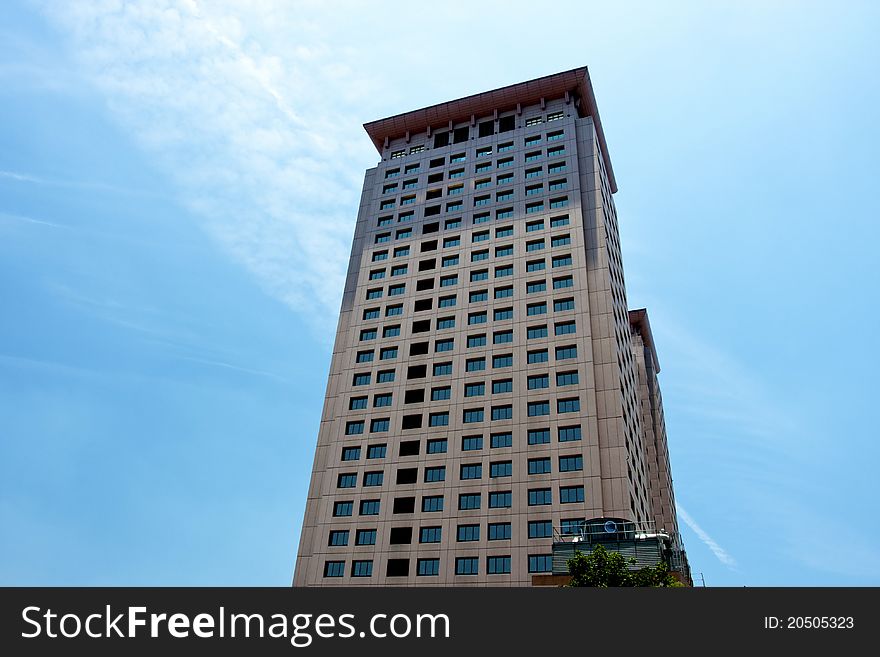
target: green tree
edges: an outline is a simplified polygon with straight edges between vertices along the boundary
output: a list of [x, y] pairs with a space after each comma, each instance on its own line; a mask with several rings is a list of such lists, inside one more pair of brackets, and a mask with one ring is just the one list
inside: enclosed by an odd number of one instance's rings
[[596, 545], [592, 551], [586, 554], [579, 551], [567, 562], [571, 579], [568, 586], [573, 587], [676, 587], [683, 586], [671, 575], [667, 563], [661, 562], [652, 567], [647, 567], [634, 571], [630, 570], [629, 566], [634, 563], [634, 559], [627, 560], [620, 553], [606, 550], [603, 545]]

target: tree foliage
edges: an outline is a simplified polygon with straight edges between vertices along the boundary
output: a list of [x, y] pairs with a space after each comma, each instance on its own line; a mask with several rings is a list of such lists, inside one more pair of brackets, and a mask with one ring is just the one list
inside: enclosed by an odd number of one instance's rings
[[620, 553], [606, 550], [603, 545], [596, 545], [591, 552], [585, 554], [579, 551], [567, 562], [571, 580], [568, 586], [573, 587], [676, 587], [683, 586], [671, 574], [667, 564], [662, 561], [656, 565], [633, 571], [628, 568], [635, 560], [627, 560]]

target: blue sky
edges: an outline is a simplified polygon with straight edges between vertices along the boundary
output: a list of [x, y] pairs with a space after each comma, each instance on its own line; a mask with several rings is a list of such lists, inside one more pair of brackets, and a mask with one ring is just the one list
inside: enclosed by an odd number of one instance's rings
[[552, 13], [536, 15], [534, 3], [445, 3], [421, 14], [412, 4], [205, 2], [0, 3], [0, 527], [0, 584], [287, 585], [291, 577], [336, 318], [363, 174], [378, 158], [360, 124], [406, 110], [586, 64], [590, 69], [620, 189], [617, 199], [630, 307], [648, 307], [658, 348], [676, 494], [692, 567], [711, 585], [880, 585], [876, 468], [880, 458], [875, 410], [878, 239], [878, 78], [880, 9], [870, 2], [557, 3]]

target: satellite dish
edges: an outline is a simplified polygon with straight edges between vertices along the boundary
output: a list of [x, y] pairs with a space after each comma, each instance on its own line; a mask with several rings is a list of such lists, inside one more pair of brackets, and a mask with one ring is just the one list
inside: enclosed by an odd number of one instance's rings
[[613, 533], [617, 532], [617, 526], [615, 522], [611, 520], [609, 520], [604, 523], [604, 531], [608, 533]]

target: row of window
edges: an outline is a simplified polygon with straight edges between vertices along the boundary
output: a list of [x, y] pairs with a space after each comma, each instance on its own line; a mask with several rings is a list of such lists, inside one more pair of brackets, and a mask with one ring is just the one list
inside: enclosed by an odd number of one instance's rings
[[[553, 525], [551, 520], [528, 521], [528, 539], [553, 538]], [[512, 535], [512, 526], [510, 522], [487, 523], [487, 537], [488, 541], [510, 540]], [[456, 528], [456, 542], [475, 542], [481, 540], [481, 524], [459, 524]], [[429, 544], [440, 543], [442, 539], [442, 526], [419, 527], [418, 544]], [[393, 545], [412, 544], [412, 527], [395, 527], [390, 530], [389, 542]], [[355, 530], [355, 546], [375, 546], [377, 539], [377, 529], [376, 528]], [[328, 547], [348, 547], [352, 530], [344, 530], [330, 530], [328, 538]], [[580, 527], [584, 521], [580, 519], [563, 520], [571, 527]], [[566, 525], [563, 525], [563, 533]]]
[[[549, 487], [527, 489], [527, 506], [547, 506], [553, 504], [553, 489]], [[585, 498], [583, 485], [563, 486], [558, 486], [560, 504], [584, 503]], [[512, 491], [508, 490], [488, 492], [488, 509], [512, 508]], [[462, 493], [458, 495], [458, 511], [480, 510], [482, 503], [482, 492]], [[359, 516], [372, 516], [381, 514], [381, 499], [364, 499], [359, 502]], [[434, 512], [443, 511], [444, 495], [422, 497], [422, 512]], [[353, 515], [355, 501], [336, 501], [333, 508], [333, 517], [349, 517]], [[395, 498], [394, 502], [393, 513], [411, 513], [415, 510], [407, 504], [407, 510], [397, 510], [398, 501], [414, 502], [414, 498]]]
[[[571, 472], [583, 470], [583, 457], [579, 455], [560, 455], [558, 459], [558, 472]], [[528, 475], [552, 474], [551, 457], [540, 457], [527, 460]], [[512, 477], [512, 460], [489, 462], [489, 479]], [[474, 480], [483, 478], [483, 463], [468, 463], [460, 465], [459, 480]], [[424, 468], [423, 475], [423, 482], [427, 483], [446, 482], [446, 466], [429, 466]], [[384, 471], [370, 471], [362, 473], [362, 487], [375, 487], [382, 486], [384, 482]], [[337, 489], [357, 488], [358, 473], [340, 473], [337, 478]], [[412, 483], [412, 469], [398, 470], [398, 473], [407, 472], [402, 483], [399, 475], [397, 484]]]
[[[555, 346], [555, 357], [557, 361], [576, 358], [578, 353], [576, 345]], [[549, 361], [549, 350], [545, 348], [527, 351], [527, 364], [545, 363]], [[451, 375], [453, 371], [453, 362], [432, 363], [432, 376], [442, 376]], [[466, 372], [482, 371], [486, 369], [487, 361], [485, 357], [478, 357], [466, 360]], [[407, 370], [407, 380], [425, 378], [427, 374], [427, 365], [410, 365]], [[512, 354], [493, 356], [493, 368], [506, 367], [512, 366]], [[353, 386], [370, 385], [372, 377], [370, 372], [356, 373], [353, 378]], [[393, 382], [395, 378], [395, 370], [382, 370], [377, 372], [377, 383], [383, 383]]]
[[[546, 205], [543, 200], [525, 203], [525, 213], [529, 214], [542, 211], [546, 208], [553, 209], [559, 209], [567, 207], [569, 203], [568, 195], [549, 199]], [[464, 203], [461, 199], [445, 203], [445, 213], [455, 213], [463, 210]], [[439, 215], [443, 209], [442, 203], [424, 207], [424, 218]], [[506, 207], [495, 211], [496, 220], [508, 219], [514, 217], [514, 211], [512, 207]], [[493, 203], [491, 195], [474, 196], [474, 207], [480, 207]], [[398, 229], [395, 234], [395, 239], [405, 239], [412, 236], [412, 227]], [[391, 231], [376, 234], [374, 241], [377, 244], [391, 241]], [[494, 202], [505, 202], [513, 199], [513, 191], [503, 194], [499, 193]], [[387, 200], [380, 205], [380, 212], [395, 208], [395, 201]], [[432, 223], [423, 227], [423, 234], [438, 231], [439, 223], [435, 227]], [[401, 205], [407, 205], [416, 203], [415, 196], [401, 198]], [[489, 220], [489, 213], [483, 213], [480, 217], [480, 222], [474, 215], [474, 224]], [[384, 223], [379, 225], [385, 226], [391, 224], [390, 217], [383, 217]], [[457, 227], [461, 225], [453, 220], [450, 226]]]
[[[511, 556], [490, 556], [486, 558], [486, 573], [490, 575], [502, 575], [511, 573]], [[457, 557], [455, 561], [455, 575], [479, 575], [479, 557]], [[416, 576], [440, 576], [440, 558], [418, 558], [416, 562]], [[543, 573], [552, 571], [552, 555], [529, 555], [529, 573]], [[409, 577], [409, 559], [388, 559], [386, 577]], [[373, 560], [352, 560], [351, 577], [371, 577], [373, 573]], [[325, 561], [324, 578], [345, 577], [345, 561], [336, 560]]]
[[[568, 178], [559, 178], [548, 181], [546, 189], [551, 192], [565, 190], [568, 186]], [[465, 193], [465, 182], [448, 184], [445, 189], [446, 197], [461, 195]], [[473, 179], [473, 187], [468, 186], [468, 191], [486, 189], [494, 185], [491, 177]], [[530, 184], [525, 186], [525, 196], [533, 196], [543, 194], [545, 190], [544, 182]], [[495, 201], [500, 202], [513, 200], [515, 192], [514, 187], [495, 192]], [[502, 186], [513, 183], [514, 173], [506, 173], [495, 176], [494, 186]], [[444, 196], [444, 190], [442, 186], [426, 190], [425, 201], [435, 200]], [[401, 196], [399, 200], [400, 206], [416, 204], [416, 194]], [[384, 226], [393, 224], [393, 216], [389, 215], [377, 218], [377, 226]], [[412, 220], [415, 211], [406, 211], [398, 214], [398, 222], [402, 222]], [[395, 193], [398, 189], [398, 183], [391, 183], [383, 186], [382, 194]], [[417, 185], [416, 179], [403, 182], [403, 189], [414, 189]], [[532, 174], [529, 178], [536, 178], [543, 174], [543, 168], [539, 167], [537, 172], [530, 169], [527, 174]], [[381, 207], [382, 210], [393, 209], [394, 199], [388, 199], [385, 203], [393, 203], [388, 207]], [[459, 178], [460, 175], [450, 172], [450, 179]], [[475, 202], [475, 206], [486, 204]]]
[[[573, 261], [571, 254], [567, 254], [552, 257], [550, 265], [554, 268], [571, 266]], [[514, 275], [514, 264], [507, 264], [494, 267], [494, 278], [502, 278]], [[490, 270], [486, 269], [472, 270], [469, 274], [469, 283], [478, 282], [490, 279]], [[451, 274], [439, 277], [439, 288], [451, 287], [459, 284], [459, 274]], [[404, 295], [406, 291], [406, 282], [387, 286], [387, 297]], [[434, 289], [436, 281], [432, 278], [416, 281], [416, 292]], [[526, 262], [526, 272], [529, 273], [542, 270], [546, 268], [545, 260]], [[375, 300], [383, 297], [383, 287], [366, 289], [366, 300]], [[572, 276], [553, 280], [554, 289], [570, 287], [573, 282]], [[537, 287], [527, 288], [527, 292], [543, 291], [547, 287], [539, 287], [542, 283], [546, 286], [546, 281], [534, 281]], [[506, 293], [509, 289], [509, 294], [500, 294], [496, 292], [495, 298], [502, 298], [513, 295], [513, 286], [503, 289]], [[484, 299], [470, 300], [479, 301]]]
[[[483, 138], [514, 130], [516, 126], [516, 118], [513, 114], [481, 122], [476, 127], [476, 137]], [[465, 125], [450, 130], [433, 133], [433, 148], [444, 148], [448, 146], [466, 142], [471, 138], [471, 126]], [[527, 118], [524, 127], [530, 127], [541, 125], [545, 120], [543, 115]], [[556, 111], [546, 114], [546, 121], [551, 122], [564, 119], [564, 111]], [[389, 156], [391, 160], [402, 158], [407, 155], [407, 149], [396, 149], [391, 151]], [[564, 135], [563, 129], [547, 133], [547, 141], [562, 139]], [[424, 143], [409, 147], [409, 155], [421, 153], [428, 149]], [[476, 157], [484, 157], [491, 154], [491, 147], [479, 147], [476, 151]], [[540, 135], [532, 135], [525, 138], [526, 147], [540, 142]], [[450, 156], [450, 163], [463, 162], [467, 156], [463, 153], [458, 153]], [[498, 144], [499, 152], [513, 149], [514, 141]], [[439, 158], [432, 161], [431, 166], [443, 166], [446, 158]], [[396, 173], [389, 176], [386, 171], [386, 179], [399, 174], [399, 169], [390, 169]], [[418, 170], [418, 166], [412, 169], [406, 167], [408, 174]]]
[[[560, 443], [582, 440], [582, 431], [580, 425], [558, 427], [557, 436]], [[527, 442], [528, 446], [550, 444], [550, 428], [527, 430]], [[513, 443], [512, 431], [490, 433], [490, 448], [511, 448]], [[462, 451], [478, 451], [484, 448], [484, 435], [462, 435], [461, 442]], [[426, 454], [446, 454], [448, 449], [448, 438], [428, 439], [426, 446]], [[410, 440], [400, 442], [399, 457], [418, 456], [420, 452], [420, 440]], [[387, 452], [387, 445], [383, 443], [367, 445], [366, 459], [384, 459]], [[346, 462], [361, 460], [361, 446], [347, 446], [342, 449], [341, 461]], [[408, 483], [413, 483], [417, 477], [417, 472], [411, 468], [406, 476], [413, 480]]]

